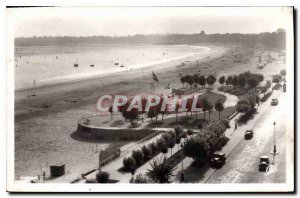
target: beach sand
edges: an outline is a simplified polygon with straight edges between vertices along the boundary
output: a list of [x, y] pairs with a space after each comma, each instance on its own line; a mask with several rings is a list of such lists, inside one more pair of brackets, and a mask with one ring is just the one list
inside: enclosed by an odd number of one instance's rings
[[[94, 114], [96, 111], [96, 102], [100, 95], [107, 94], [122, 94], [126, 95], [145, 94], [150, 93], [150, 84], [153, 70], [159, 79], [159, 83], [156, 83], [155, 88], [156, 92], [163, 92], [166, 85], [169, 84], [173, 88], [178, 88], [183, 86], [178, 75], [195, 74], [199, 69], [202, 74], [212, 74], [216, 72], [219, 76], [228, 73], [229, 68], [238, 73], [249, 70], [254, 72], [259, 70], [256, 67], [257, 58], [251, 56], [248, 49], [244, 47], [228, 45], [229, 46], [207, 46], [212, 49], [207, 57], [201, 60], [196, 57], [190, 57], [185, 60], [175, 61], [168, 63], [138, 70], [134, 70], [103, 77], [95, 77], [88, 79], [66, 83], [34, 88], [25, 90], [15, 91], [15, 179], [19, 176], [36, 176], [45, 170], [48, 174], [47, 166], [58, 163], [65, 163], [67, 174], [75, 173], [79, 174], [96, 167], [98, 162], [98, 154], [91, 149], [96, 149], [96, 145], [104, 149], [108, 147], [118, 147], [131, 142], [107, 142], [99, 141], [92, 142], [80, 141], [73, 137], [77, 127], [78, 120], [85, 114]], [[246, 64], [242, 63], [234, 63], [231, 55], [235, 53], [243, 53], [250, 58], [250, 62]], [[184, 61], [186, 66], [177, 66]]]

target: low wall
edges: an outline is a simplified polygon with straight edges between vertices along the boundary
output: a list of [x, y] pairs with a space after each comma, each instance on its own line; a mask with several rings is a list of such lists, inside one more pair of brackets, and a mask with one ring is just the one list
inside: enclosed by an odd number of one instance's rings
[[84, 123], [79, 122], [78, 124], [77, 131], [80, 137], [86, 138], [88, 139], [109, 140], [139, 140], [155, 132], [155, 130], [147, 129], [125, 129], [111, 128], [107, 129], [103, 128], [95, 127], [83, 124]]

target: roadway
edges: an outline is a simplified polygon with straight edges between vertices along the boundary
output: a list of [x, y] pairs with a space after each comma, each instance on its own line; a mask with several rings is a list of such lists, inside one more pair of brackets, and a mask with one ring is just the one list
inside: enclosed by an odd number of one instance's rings
[[[221, 168], [213, 172], [205, 182], [208, 183], [286, 183], [286, 124], [287, 120], [286, 105], [287, 98], [286, 93], [279, 94], [277, 90], [271, 97], [278, 96], [279, 102], [278, 106], [270, 106], [270, 99], [265, 103], [263, 109], [266, 109], [252, 127], [254, 131], [254, 137], [250, 140], [241, 140], [227, 157], [226, 164]], [[275, 162], [269, 168], [267, 172], [258, 172], [259, 157], [263, 155], [266, 155], [270, 157], [271, 162]], [[274, 142], [274, 129], [273, 122], [276, 121], [275, 131], [276, 143], [278, 155], [274, 157], [270, 154], [273, 150]]]

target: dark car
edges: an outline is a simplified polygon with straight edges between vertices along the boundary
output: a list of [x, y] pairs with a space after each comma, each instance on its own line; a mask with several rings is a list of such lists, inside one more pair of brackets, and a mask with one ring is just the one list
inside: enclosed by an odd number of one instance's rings
[[226, 160], [226, 158], [225, 153], [217, 152], [218, 153], [214, 153], [210, 159], [210, 165], [213, 167], [220, 167], [224, 165]]
[[259, 171], [262, 171], [266, 172], [268, 167], [269, 167], [270, 163], [269, 157], [267, 156], [261, 156], [260, 158], [259, 167]]
[[247, 140], [252, 138], [254, 133], [253, 130], [246, 130], [245, 135], [244, 133], [244, 138]]
[[278, 105], [278, 101], [279, 103], [278, 99], [272, 99], [271, 104], [271, 106], [275, 106]]

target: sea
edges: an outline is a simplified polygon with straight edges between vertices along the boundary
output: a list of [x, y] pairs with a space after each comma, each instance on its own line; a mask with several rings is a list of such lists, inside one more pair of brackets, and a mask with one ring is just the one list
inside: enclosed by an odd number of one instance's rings
[[141, 69], [176, 60], [184, 59], [190, 56], [200, 55], [210, 50], [208, 47], [201, 46], [181, 45], [146, 45], [138, 44], [134, 45], [130, 44], [108, 44], [104, 45], [76, 45], [54, 46], [15, 46], [14, 58], [15, 90], [19, 90], [24, 89], [58, 83], [71, 81], [98, 76], [102, 76], [124, 71]]

